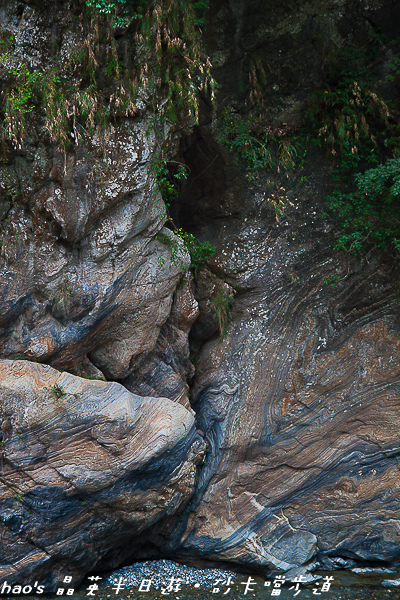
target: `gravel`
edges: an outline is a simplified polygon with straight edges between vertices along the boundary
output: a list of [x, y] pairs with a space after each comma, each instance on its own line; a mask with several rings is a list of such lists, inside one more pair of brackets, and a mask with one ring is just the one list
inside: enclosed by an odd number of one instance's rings
[[172, 577], [175, 578], [173, 585], [176, 583], [176, 579], [181, 579], [181, 586], [187, 585], [193, 588], [203, 588], [214, 587], [218, 579], [221, 586], [230, 578], [233, 583], [239, 576], [236, 572], [215, 568], [205, 569], [201, 569], [180, 564], [170, 560], [159, 560], [157, 561], [147, 561], [131, 565], [118, 570], [108, 577], [107, 582], [112, 585], [116, 585], [121, 578], [125, 589], [129, 590], [140, 586], [142, 580], [151, 580], [151, 585], [152, 589], [158, 590], [169, 585]]

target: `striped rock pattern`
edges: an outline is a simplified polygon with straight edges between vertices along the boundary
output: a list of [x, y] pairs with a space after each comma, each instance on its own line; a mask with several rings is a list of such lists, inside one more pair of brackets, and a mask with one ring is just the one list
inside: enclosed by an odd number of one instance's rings
[[[277, 223], [266, 203], [255, 219], [255, 198], [247, 194], [241, 226], [222, 220], [214, 269], [236, 290], [235, 303], [230, 315], [231, 322], [223, 339], [210, 338], [200, 349], [191, 399], [210, 449], [202, 471], [192, 513], [176, 542], [179, 556], [234, 561], [270, 572], [293, 572], [300, 567], [363, 566], [367, 563], [399, 565], [400, 482], [398, 464], [400, 453], [400, 390], [399, 273], [395, 266], [378, 259], [359, 261], [353, 257], [331, 252], [334, 241], [317, 215], [319, 198], [312, 188], [296, 203], [299, 189], [288, 189], [287, 219]], [[332, 286], [330, 275], [337, 275]]]
[[[190, 398], [210, 452], [200, 468], [204, 442], [196, 432], [187, 392], [190, 367], [187, 337], [198, 310], [189, 281], [177, 289], [188, 254], [171, 264], [169, 246], [156, 238], [160, 230], [175, 245], [174, 233], [163, 228], [166, 216], [149, 163], [164, 141], [172, 156], [180, 141], [165, 122], [160, 137], [148, 131], [152, 118], [141, 97], [134, 118], [119, 118], [95, 164], [88, 161], [80, 144], [64, 156], [50, 145], [39, 123], [19, 154], [6, 156], [0, 167], [0, 213], [3, 223], [0, 258], [0, 356], [10, 360], [22, 355], [59, 368], [121, 381], [126, 385], [87, 381], [42, 365], [19, 361], [0, 361], [1, 433], [0, 519], [2, 552], [0, 577], [12, 581], [37, 579], [52, 587], [67, 573], [77, 582], [91, 569], [111, 568], [131, 558], [165, 555], [193, 560], [229, 561], [268, 572], [300, 573], [299, 569], [399, 565], [400, 486], [398, 473], [400, 414], [399, 272], [392, 259], [373, 254], [363, 261], [333, 252], [335, 238], [328, 221], [320, 219], [328, 186], [327, 163], [318, 153], [308, 160], [308, 182], [294, 183], [278, 177], [276, 194], [269, 176], [250, 184], [210, 132], [216, 123], [201, 125], [180, 146], [190, 173], [176, 207], [176, 222], [216, 245], [217, 253], [204, 272], [196, 277], [202, 313], [191, 333], [197, 363]], [[240, 110], [243, 67], [264, 48], [271, 124], [300, 125], [307, 95], [317, 88], [331, 51], [346, 46], [350, 27], [364, 46], [373, 28], [400, 22], [393, 0], [374, 0], [355, 10], [353, 1], [305, 0], [297, 3], [229, 0], [210, 3], [210, 44], [214, 45], [220, 101]], [[55, 26], [50, 36], [47, 13], [40, 3], [1, 2], [1, 28], [16, 37], [16, 59], [42, 69], [74, 46], [74, 16], [62, 1], [51, 10]], [[215, 300], [219, 292], [235, 298], [225, 335], [220, 335]]]
[[194, 488], [197, 463], [202, 459], [204, 443], [195, 431], [193, 413], [179, 404], [163, 398], [137, 397], [118, 384], [87, 380], [27, 361], [5, 361], [0, 361], [0, 418], [2, 427], [0, 498], [1, 556], [0, 581], [27, 581], [38, 579], [50, 589], [66, 575], [71, 575], [75, 584], [89, 571], [98, 567], [109, 568], [130, 557], [141, 534], [159, 520], [182, 510]]
[[[210, 239], [217, 249], [207, 272], [197, 278], [200, 316], [190, 334], [196, 350], [196, 372], [190, 398], [209, 448], [187, 522], [179, 526], [170, 544], [171, 551], [185, 559], [228, 560], [269, 573], [297, 574], [318, 566], [329, 569], [374, 566], [400, 567], [400, 481], [398, 464], [400, 453], [400, 280], [399, 265], [390, 249], [386, 255], [372, 247], [365, 259], [334, 251], [337, 239], [332, 220], [325, 217], [326, 196], [334, 187], [327, 157], [309, 146], [301, 183], [298, 171], [292, 177], [276, 177], [270, 172], [250, 183], [242, 178], [233, 157], [204, 130], [194, 134], [184, 153], [190, 172], [179, 209], [179, 220], [202, 239]], [[372, 28], [384, 32], [388, 40], [398, 38], [399, 4], [384, 0], [359, 4], [360, 10], [354, 10], [355, 3], [306, 0], [295, 3], [279, 2], [222, 0], [210, 4], [208, 40], [219, 88], [219, 105], [231, 106], [235, 117], [250, 110], [238, 83], [243, 80], [243, 66], [256, 55], [265, 69], [265, 123], [271, 127], [300, 126], [307, 109], [306, 96], [319, 88], [330, 68], [328, 55], [334, 58], [338, 45], [348, 49], [348, 40], [373, 40]], [[230, 324], [224, 336], [215, 332], [216, 289], [222, 282], [233, 290], [234, 303], [229, 315]], [[384, 66], [390, 55], [390, 44], [380, 56], [380, 66], [372, 73], [378, 90], [386, 76]], [[398, 93], [382, 86], [381, 92], [397, 98]]]

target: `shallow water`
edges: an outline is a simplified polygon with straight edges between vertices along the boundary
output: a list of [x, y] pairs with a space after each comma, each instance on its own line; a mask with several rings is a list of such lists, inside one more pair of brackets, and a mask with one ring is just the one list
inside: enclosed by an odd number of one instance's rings
[[[278, 579], [267, 581], [259, 577], [239, 574], [224, 570], [196, 569], [168, 561], [155, 561], [150, 563], [141, 563], [106, 574], [93, 575], [91, 580], [87, 577], [79, 590], [72, 590], [67, 583], [60, 583], [59, 593], [48, 595], [42, 594], [18, 596], [31, 600], [41, 598], [72, 598], [78, 600], [93, 598], [97, 600], [161, 600], [167, 598], [174, 600], [195, 600], [218, 599], [244, 600], [248, 599], [315, 600], [319, 598], [323, 600], [400, 600], [400, 587], [382, 587], [382, 581], [395, 580], [400, 578], [400, 573], [378, 573], [358, 574], [342, 571], [314, 573], [316, 580], [310, 584], [298, 583], [287, 583], [282, 586]], [[0, 596], [6, 598], [16, 598], [15, 594]]]

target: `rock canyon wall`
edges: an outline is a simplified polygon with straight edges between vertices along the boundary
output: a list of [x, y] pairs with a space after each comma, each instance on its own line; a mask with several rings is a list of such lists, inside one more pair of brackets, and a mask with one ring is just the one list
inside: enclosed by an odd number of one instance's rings
[[[133, 114], [117, 116], [105, 140], [93, 133], [90, 148], [77, 142], [63, 153], [49, 137], [40, 107], [26, 114], [26, 135], [20, 148], [2, 137], [0, 173], [0, 209], [2, 240], [0, 263], [0, 415], [1, 423], [0, 582], [35, 578], [53, 587], [63, 575], [71, 575], [77, 585], [87, 573], [138, 559], [168, 557], [193, 562], [226, 562], [267, 574], [284, 573], [289, 577], [318, 568], [329, 569], [369, 566], [399, 566], [400, 528], [399, 432], [400, 428], [400, 277], [395, 257], [376, 250], [362, 257], [332, 250], [339, 233], [325, 215], [325, 197], [332, 187], [330, 164], [321, 148], [310, 147], [301, 177], [280, 172], [248, 181], [243, 164], [219, 140], [217, 112], [227, 105], [238, 115], [247, 111], [249, 62], [256, 55], [264, 66], [263, 108], [273, 126], [300, 127], [309, 95], [319, 87], [335, 49], [368, 45], [379, 30], [387, 38], [371, 71], [383, 90], [395, 96], [396, 88], [385, 82], [385, 71], [399, 37], [400, 3], [392, 1], [312, 0], [276, 2], [220, 0], [211, 2], [203, 35], [218, 84], [216, 103], [201, 99], [199, 122], [153, 124], [154, 112], [148, 90], [139, 94]], [[0, 30], [14, 37], [17, 59], [39, 70], [66, 59], [80, 42], [79, 9], [65, 1], [52, 4], [50, 27], [45, 6], [34, 2], [0, 1]], [[201, 269], [189, 273], [190, 256], [170, 227], [151, 161], [161, 147], [169, 160], [185, 164], [189, 172], [169, 210], [176, 225], [213, 244], [216, 250]], [[117, 32], [121, 49], [130, 30]]]

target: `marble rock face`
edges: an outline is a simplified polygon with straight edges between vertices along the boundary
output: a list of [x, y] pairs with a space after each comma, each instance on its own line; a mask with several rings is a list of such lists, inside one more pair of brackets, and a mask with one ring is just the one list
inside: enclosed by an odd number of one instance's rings
[[[376, 254], [365, 259], [333, 251], [336, 233], [320, 216], [323, 199], [323, 169], [307, 187], [296, 181], [287, 182], [284, 195], [286, 216], [277, 221], [266, 192], [254, 187], [228, 185], [220, 202], [241, 213], [241, 220], [217, 215], [214, 221], [195, 213], [201, 232], [214, 231], [213, 244], [218, 248], [210, 268], [197, 277], [200, 317], [195, 328], [197, 345], [196, 371], [191, 388], [191, 402], [209, 448], [192, 504], [194, 510], [174, 540], [174, 552], [181, 557], [234, 562], [270, 573], [296, 574], [302, 569], [390, 565], [399, 568], [400, 479], [398, 470], [400, 425], [400, 388], [399, 269], [391, 258]], [[217, 337], [209, 323], [214, 297], [209, 295], [219, 279], [233, 291], [233, 302], [225, 334]]]
[[[294, 292], [284, 280], [286, 274], [278, 269], [268, 274], [268, 292], [259, 278], [260, 288], [255, 290], [257, 277], [252, 274], [253, 291], [242, 294], [236, 305], [237, 312], [223, 342], [210, 341], [201, 350], [192, 394], [199, 427], [204, 433], [209, 446], [206, 465], [202, 469], [195, 506], [180, 542], [180, 551], [184, 557], [193, 555], [248, 564], [273, 572], [290, 571], [300, 566], [311, 567], [358, 566], [369, 563], [399, 565], [400, 478], [398, 470], [400, 423], [400, 338], [397, 319], [398, 293], [386, 294], [375, 272], [352, 273], [333, 294], [325, 284], [315, 246], [314, 251], [303, 255], [304, 280]], [[359, 300], [356, 288], [363, 295], [370, 292], [368, 310]]]
[[[155, 137], [145, 133], [149, 124], [147, 118], [138, 118], [128, 122], [120, 122], [107, 142], [108, 161], [97, 168], [104, 168], [101, 192], [89, 165], [83, 166], [76, 156], [68, 156], [65, 170], [62, 155], [47, 148], [43, 149], [49, 164], [47, 174], [35, 183], [35, 162], [26, 161], [26, 167], [33, 182], [29, 210], [11, 209], [9, 216], [19, 237], [4, 236], [0, 259], [0, 352], [3, 357], [10, 358], [24, 356], [59, 367], [95, 374], [99, 371], [111, 379], [122, 379], [130, 374], [154, 348], [161, 328], [170, 314], [174, 291], [182, 272], [180, 264], [188, 265], [189, 257], [182, 248], [179, 265], [171, 264], [169, 247], [157, 241], [157, 233], [176, 239], [173, 233], [163, 228], [165, 209], [150, 171], [149, 165]], [[45, 178], [58, 179], [57, 188]]]
[[90, 381], [31, 362], [1, 360], [0, 364], [1, 470], [0, 518], [1, 536], [1, 552], [0, 581], [16, 582], [40, 580], [49, 591], [66, 575], [71, 575], [76, 585], [88, 571], [98, 568], [111, 568], [130, 556], [135, 543], [145, 531], [161, 519], [181, 511], [193, 491], [196, 475], [196, 464], [203, 458], [204, 442], [196, 433], [193, 412], [165, 398], [138, 397], [117, 383]]
[[[129, 376], [155, 347], [160, 331], [171, 311], [174, 291], [184, 268], [190, 264], [190, 257], [177, 237], [164, 227], [166, 211], [152, 168], [152, 160], [157, 153], [166, 158], [178, 142], [178, 138], [173, 139], [171, 124], [166, 123], [155, 130], [149, 90], [141, 90], [130, 118], [121, 115], [104, 133], [98, 128], [92, 136], [82, 136], [76, 128], [70, 134], [75, 138], [72, 148], [62, 153], [52, 141], [41, 117], [34, 111], [28, 113], [25, 136], [20, 152], [3, 143], [0, 170], [0, 233], [0, 353], [3, 358], [27, 357], [56, 367], [94, 376], [103, 375], [108, 379], [121, 380]], [[1, 30], [14, 39], [13, 59], [43, 73], [52, 65], [60, 67], [72, 60], [86, 42], [82, 31], [77, 31], [77, 18], [67, 3], [52, 4], [53, 34], [48, 27], [48, 13], [42, 5], [28, 6], [12, 1], [0, 2]], [[176, 262], [170, 263], [171, 244], [176, 248]], [[159, 232], [169, 243], [162, 243], [156, 239]]]
[[[39, 110], [28, 115], [29, 133], [19, 151], [7, 147], [0, 165], [0, 406], [1, 430], [0, 581], [40, 580], [53, 589], [62, 576], [71, 574], [75, 583], [93, 569], [113, 568], [124, 561], [165, 556], [189, 560], [224, 561], [289, 577], [314, 568], [400, 566], [400, 475], [400, 386], [399, 271], [392, 257], [373, 252], [365, 259], [333, 251], [336, 233], [323, 215], [332, 185], [327, 159], [312, 147], [301, 179], [267, 174], [251, 182], [218, 139], [217, 118], [201, 114], [201, 124], [187, 137], [167, 123], [155, 134], [150, 103], [139, 97], [136, 114], [117, 119], [100, 149], [100, 137], [93, 135], [91, 159], [80, 140], [64, 156], [48, 138]], [[318, 88], [331, 52], [350, 43], [364, 47], [382, 27], [389, 37], [392, 25], [399, 22], [397, 2], [376, 0], [356, 9], [353, 0], [303, 0], [297, 3], [256, 0], [219, 0], [210, 4], [209, 25], [205, 33], [219, 86], [219, 102], [247, 112], [239, 83], [251, 56], [264, 61], [271, 127], [283, 123], [296, 127], [302, 121], [308, 95]], [[53, 6], [54, 29], [48, 29], [48, 14], [39, 3], [0, 0], [0, 28], [15, 36], [15, 58], [41, 70], [55, 60], [67, 60], [83, 42], [68, 3], [60, 1]], [[171, 262], [171, 251], [180, 242], [165, 225], [166, 215], [151, 165], [161, 146], [188, 166], [189, 176], [171, 210], [177, 225], [214, 244], [217, 250], [205, 269], [192, 277], [184, 272], [191, 259], [182, 248]], [[120, 382], [89, 381], [61, 370]], [[394, 51], [388, 47], [385, 62], [389, 65]]]
[[[334, 250], [338, 235], [332, 220], [325, 218], [326, 196], [333, 188], [328, 160], [310, 148], [301, 183], [298, 176], [275, 178], [270, 173], [250, 183], [241, 177], [237, 166], [222, 145], [214, 144], [218, 133], [216, 124], [195, 133], [185, 147], [184, 156], [191, 171], [179, 213], [180, 221], [202, 239], [210, 239], [218, 250], [197, 280], [200, 315], [190, 334], [196, 353], [196, 370], [190, 399], [209, 450], [191, 506], [193, 511], [175, 534], [172, 527], [170, 550], [181, 558], [228, 561], [269, 573], [285, 573], [287, 577], [318, 567], [328, 569], [400, 565], [400, 482], [398, 462], [400, 454], [400, 387], [399, 266], [390, 251], [385, 255], [373, 248], [365, 259]], [[323, 54], [316, 47], [346, 47], [346, 39], [372, 39], [371, 26], [382, 27], [388, 36], [397, 36], [389, 22], [398, 23], [399, 4], [386, 1], [367, 3], [357, 12], [352, 2], [298, 2], [295, 9], [282, 2], [221, 1], [212, 5], [208, 39], [219, 85], [219, 100], [239, 112], [245, 101], [237, 90], [243, 64], [255, 52], [268, 66], [264, 100], [271, 123], [300, 125], [306, 107], [300, 91], [320, 89], [318, 79], [323, 73]], [[215, 333], [216, 289], [233, 298], [225, 334]], [[280, 216], [274, 210], [278, 196], [283, 206]]]

